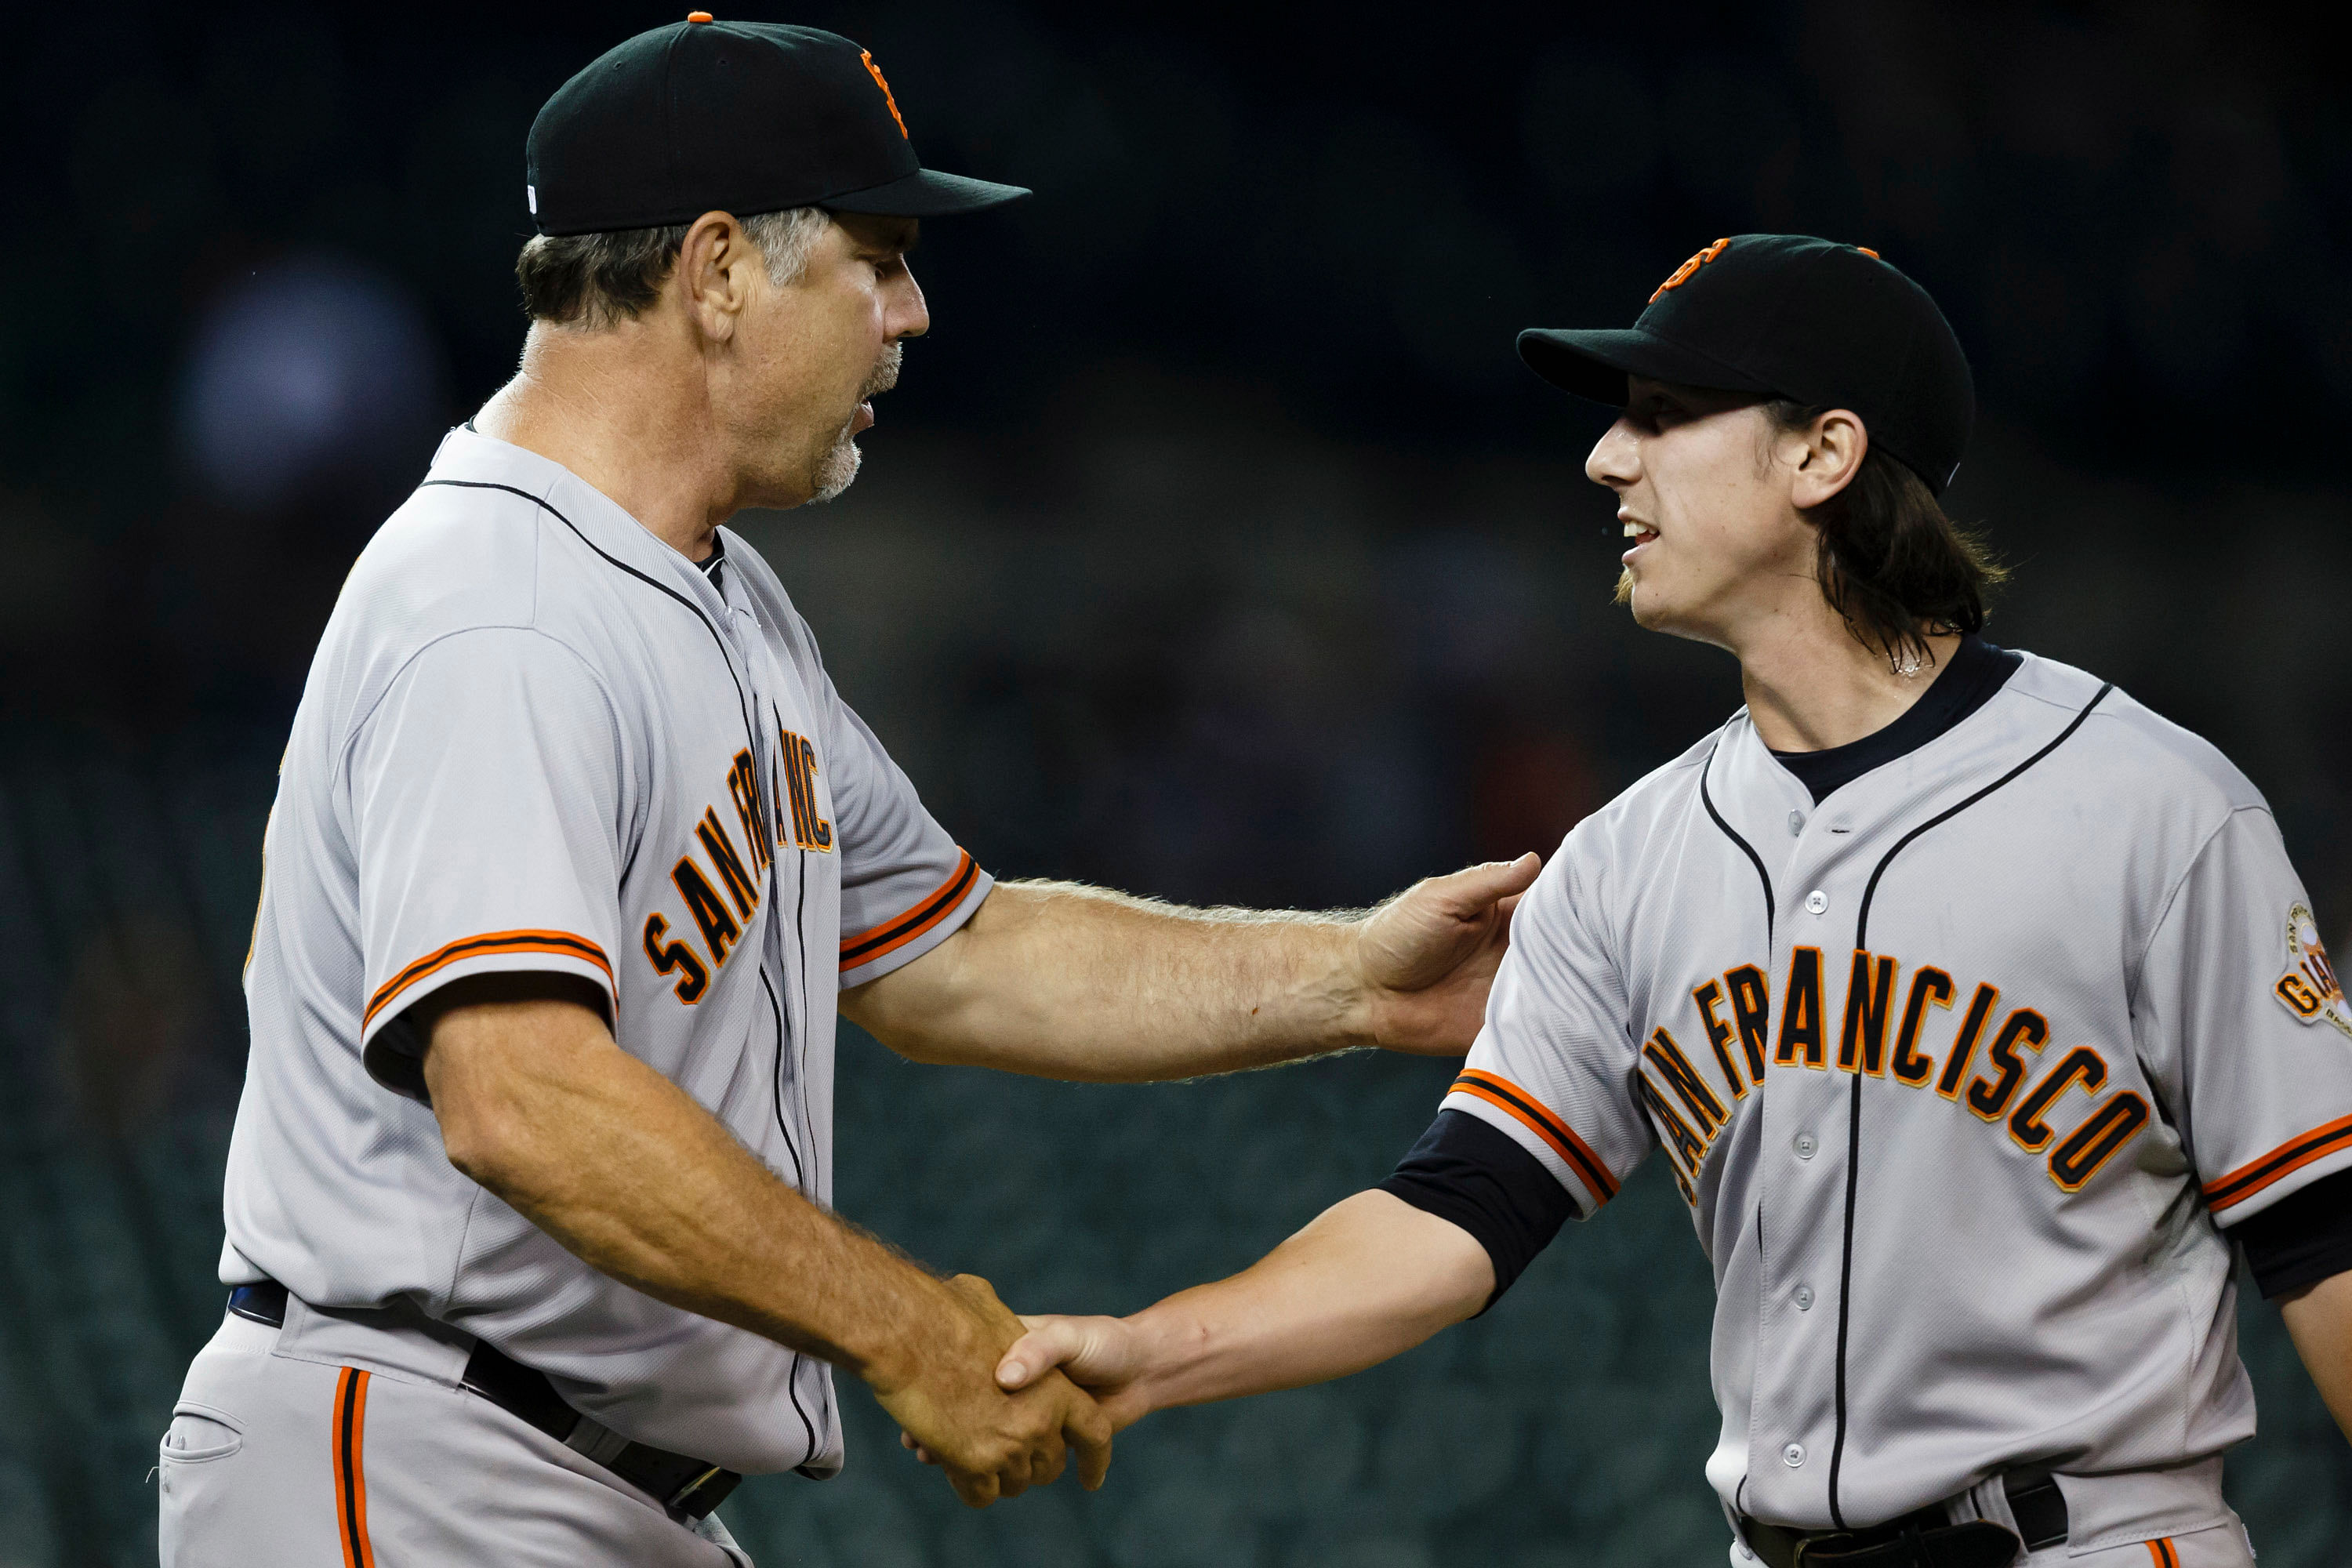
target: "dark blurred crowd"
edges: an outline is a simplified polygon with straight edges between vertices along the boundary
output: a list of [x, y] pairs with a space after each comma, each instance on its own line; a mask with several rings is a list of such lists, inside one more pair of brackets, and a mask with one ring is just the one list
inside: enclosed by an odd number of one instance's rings
[[[898, 461], [900, 431], [971, 438], [1005, 454], [972, 506], [1068, 515], [1147, 553], [1212, 531], [1237, 500], [1122, 463], [1171, 418], [1249, 426], [1264, 447], [1306, 440], [1328, 470], [1296, 500], [1336, 539], [1396, 526], [1475, 526], [1448, 495], [1394, 496], [1375, 475], [1400, 458], [1432, 474], [1572, 458], [1591, 429], [1516, 366], [1509, 335], [1531, 322], [1624, 321], [1681, 258], [1723, 232], [1795, 228], [1874, 246], [1937, 294], [1975, 356], [1988, 433], [2073, 468], [2155, 483], [2333, 484], [2329, 411], [2352, 374], [2342, 216], [2352, 180], [2352, 121], [2326, 52], [2290, 13], [2213, 5], [1683, 5], [1672, 12], [1565, 6], [1483, 8], [1472, 21], [1426, 7], [1017, 6], [956, 1], [772, 11], [856, 35], [890, 72], [919, 145], [936, 163], [1034, 185], [1036, 199], [1003, 216], [937, 229], [919, 262], [938, 321], [870, 444], [877, 469]], [[668, 14], [644, 5], [546, 7], [168, 6], [131, 3], [92, 13], [59, 8], [19, 17], [5, 58], [9, 314], [0, 324], [0, 637], [6, 714], [166, 728], [227, 714], [282, 726], [312, 637], [352, 553], [422, 467], [436, 432], [499, 384], [520, 340], [510, 263], [527, 227], [520, 146], [537, 103], [599, 48]], [[1200, 573], [1176, 578], [1106, 658], [1140, 667], [1202, 616]], [[1088, 387], [1139, 371], [1168, 392], [1087, 419]], [[1970, 493], [2011, 547], [2020, 498]], [[1080, 567], [1055, 605], [1071, 607], [1114, 585]], [[2194, 526], [2147, 542], [2159, 556], [2200, 537]], [[1598, 510], [1570, 494], [1557, 503], [1579, 526]]]

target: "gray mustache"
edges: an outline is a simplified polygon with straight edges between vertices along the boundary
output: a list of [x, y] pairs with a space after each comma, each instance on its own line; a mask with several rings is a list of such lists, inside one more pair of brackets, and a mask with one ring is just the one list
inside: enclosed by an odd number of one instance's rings
[[902, 345], [894, 343], [885, 352], [861, 389], [860, 395], [862, 399], [890, 390], [898, 381], [903, 352]]

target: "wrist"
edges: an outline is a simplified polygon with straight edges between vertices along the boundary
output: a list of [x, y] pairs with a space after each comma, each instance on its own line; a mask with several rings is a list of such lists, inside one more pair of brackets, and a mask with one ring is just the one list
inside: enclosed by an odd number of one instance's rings
[[920, 1379], [926, 1368], [944, 1362], [972, 1362], [987, 1354], [980, 1343], [979, 1326], [944, 1283], [908, 1267], [909, 1286], [893, 1310], [876, 1312], [845, 1345], [844, 1369], [853, 1373], [878, 1395], [888, 1395]]
[[1175, 1405], [1196, 1404], [1221, 1397], [1216, 1392], [1199, 1388], [1213, 1350], [1213, 1336], [1206, 1322], [1177, 1298], [1170, 1298], [1124, 1320], [1134, 1338], [1134, 1373], [1125, 1391], [1125, 1399], [1136, 1406], [1137, 1416]]
[[1386, 992], [1370, 976], [1369, 919], [1348, 921], [1337, 991], [1336, 1045], [1340, 1047], [1379, 1047], [1383, 1043], [1382, 1013]]

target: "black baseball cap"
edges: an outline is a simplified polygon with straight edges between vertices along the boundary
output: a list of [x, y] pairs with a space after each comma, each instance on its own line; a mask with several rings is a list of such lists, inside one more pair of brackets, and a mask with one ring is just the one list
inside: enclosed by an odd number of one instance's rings
[[685, 21], [638, 35], [604, 54], [563, 84], [536, 117], [527, 142], [527, 194], [538, 232], [553, 236], [681, 225], [714, 209], [746, 216], [810, 205], [838, 211], [922, 217], [977, 210], [1026, 196], [1029, 190], [921, 168], [895, 98], [871, 55], [846, 37], [806, 26], [719, 20], [698, 10]]
[[1873, 444], [1902, 461], [1940, 495], [1960, 462], [1974, 419], [1973, 383], [1967, 360], [1947, 320], [1923, 288], [1870, 249], [1801, 236], [1750, 234], [1718, 239], [1692, 257], [1661, 286], [1632, 328], [1620, 330], [1529, 329], [1517, 339], [1519, 355], [1538, 375], [1578, 395], [1622, 408], [1628, 400], [1627, 375], [1848, 408], [1861, 417]]

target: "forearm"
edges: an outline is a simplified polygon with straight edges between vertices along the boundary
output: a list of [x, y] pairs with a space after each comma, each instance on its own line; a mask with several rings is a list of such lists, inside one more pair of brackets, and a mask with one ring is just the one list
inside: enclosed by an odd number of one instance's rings
[[1356, 1373], [1402, 1352], [1481, 1310], [1494, 1288], [1493, 1268], [1483, 1247], [1464, 1230], [1378, 1189], [1342, 1200], [1243, 1274], [1171, 1296], [1129, 1320], [1137, 1334], [1142, 1368], [1129, 1396], [1135, 1414], [1167, 1406], [1200, 1404], [1326, 1381]]
[[953, 1333], [964, 1314], [947, 1310], [945, 1284], [792, 1190], [740, 1146], [715, 1119], [667, 1079], [612, 1045], [594, 1016], [572, 1007], [562, 1031], [499, 1009], [476, 1008], [437, 1031], [425, 1069], [453, 1163], [595, 1269], [669, 1304], [751, 1331], [881, 1384], [903, 1375], [911, 1330]]
[[2352, 1440], [2352, 1271], [2336, 1275], [2284, 1299], [2280, 1307], [2291, 1337], [2326, 1405], [2348, 1440]]
[[1354, 917], [1222, 910], [1185, 910], [1074, 884], [1000, 883], [964, 928], [917, 964], [844, 995], [843, 1012], [886, 1044], [914, 1059], [986, 1066], [1027, 1074], [1086, 1081], [1140, 1081], [1236, 1070], [1375, 1041], [1357, 959]]

